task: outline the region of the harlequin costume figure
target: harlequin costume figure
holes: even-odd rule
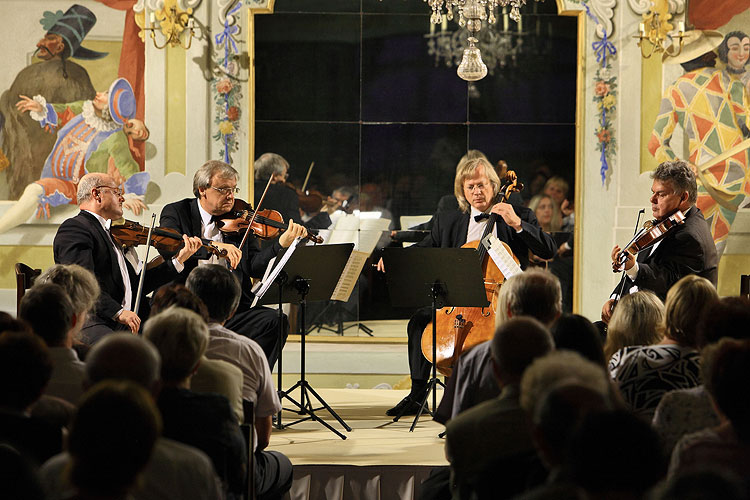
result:
[[[659,162],[674,160],[679,156],[670,148],[670,139],[677,123],[682,127],[689,142],[689,161],[695,168],[698,180],[698,196],[697,205],[707,218],[719,255],[723,251],[736,211],[750,191],[748,183],[750,156],[746,149],[715,165],[701,168],[712,160],[750,137],[747,122],[748,96],[741,78],[750,53],[750,38],[742,32],[731,32],[719,42],[722,36],[719,32],[687,32],[691,38],[680,56],[669,61],[681,64],[688,72],[677,79],[665,92],[649,145],[649,150]],[[713,49],[718,46],[719,60],[726,62],[726,69],[715,69]]]
[[[41,179],[28,186],[16,204],[8,210],[0,220],[0,233],[20,224],[33,213],[33,207],[37,206],[37,216],[48,216],[50,207],[68,204],[76,204],[76,192],[79,179],[87,173],[104,173],[111,176],[124,193],[125,200],[124,207],[139,213],[145,206],[142,200],[150,177],[148,173],[140,171],[138,163],[133,159],[132,140],[145,141],[150,133],[141,120],[134,119],[136,108],[135,96],[127,80],[120,78],[113,83],[107,92],[97,92],[95,99],[61,104],[50,104],[40,95],[31,99],[23,95],[16,106],[20,112],[29,111],[32,118],[50,132],[58,131],[56,141],[44,164]]]

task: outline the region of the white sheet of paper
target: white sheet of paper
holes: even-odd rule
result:
[[[357,283],[359,276],[366,261],[370,253],[354,250],[350,255],[334,290],[331,296],[331,300],[336,300],[345,302],[348,301],[353,290]]]
[[[482,240],[482,244],[487,248],[490,256],[503,274],[506,279],[523,272],[519,265],[515,261],[512,256],[495,234],[489,234]]]

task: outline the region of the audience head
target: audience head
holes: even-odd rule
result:
[[[478,170],[482,172],[488,179],[491,185],[493,194],[497,194],[500,187],[500,179],[492,166],[486,158],[478,157],[460,164],[457,167],[454,182],[454,193],[457,199],[460,209],[465,212],[469,212],[471,205],[464,194],[464,185],[466,180],[474,177]]]
[[[703,376],[706,388],[719,411],[723,415],[731,422],[739,441],[750,445],[750,387],[747,382],[750,378],[750,340],[741,340],[726,338],[703,349]]]
[[[111,379],[133,381],[155,394],[159,388],[160,366],[160,356],[156,348],[149,342],[140,337],[127,333],[113,333],[105,336],[91,348],[87,356],[85,372],[87,385],[91,386],[101,381]]]
[[[261,155],[254,163],[255,179],[266,181],[270,178],[274,176],[274,182],[285,182],[288,175],[289,164],[285,158],[278,154],[269,152]]]
[[[546,354],[554,348],[552,338],[547,328],[538,321],[529,317],[514,317],[498,327],[491,342],[491,350],[495,374],[501,386],[509,384],[518,384],[525,369],[533,360]]]
[[[241,292],[241,288],[238,280],[226,267],[214,264],[195,267],[191,272],[186,282],[187,288],[203,301],[206,306],[211,321],[222,324],[234,314],[239,303]]]
[[[665,305],[665,317],[664,336],[682,346],[695,347],[697,344],[697,336],[698,326],[708,305],[712,303],[718,299],[718,295],[712,283],[706,279],[695,275],[687,275],[674,284],[667,293]]]
[[[542,192],[553,200],[558,207],[559,207],[566,198],[569,191],[569,184],[565,179],[559,176],[553,176],[546,181]]]
[[[572,438],[568,462],[573,482],[584,489],[591,498],[640,498],[666,474],[666,461],[663,456],[658,436],[648,423],[624,409],[605,412],[594,412],[586,416]]]
[[[724,297],[707,305],[699,327],[698,338],[698,345],[702,347],[708,344],[717,342],[724,337],[740,339],[750,339],[750,299],[745,297]]]
[[[70,480],[79,492],[80,498],[125,498],[128,492],[136,483],[137,477],[149,461],[155,443],[161,432],[161,418],[153,400],[146,390],[132,381],[101,381],[83,396],[68,439],[68,447],[71,458]]]
[[[73,344],[71,334],[73,326],[79,321],[75,314],[73,304],[65,290],[56,284],[42,284],[34,286],[25,293],[19,308],[19,317],[29,323],[36,334],[43,339],[49,347],[69,347]]]
[[[29,324],[21,319],[14,318],[13,316],[3,311],[0,311],[0,333],[7,332],[27,333],[32,334],[33,332]]]
[[[554,385],[542,395],[534,410],[532,421],[532,436],[541,458],[549,468],[563,464],[573,434],[585,416],[592,412],[610,410],[614,408],[608,394],[576,382],[566,381]]]
[[[158,349],[161,359],[161,377],[163,382],[167,384],[180,383],[193,375],[208,344],[208,329],[204,320],[193,311],[175,306],[161,312],[151,317],[144,325],[144,336]]]
[[[560,210],[551,197],[545,194],[537,194],[530,199],[528,207],[533,211],[539,224],[545,232],[550,232],[559,231],[562,225],[562,219]]]
[[[585,358],[602,366],[607,366],[603,352],[601,337],[599,331],[593,323],[586,318],[580,315],[566,313],[559,317],[552,326],[551,331],[556,350],[568,350],[576,352],[580,354]]]
[[[176,306],[190,310],[196,313],[207,323],[209,322],[209,315],[206,306],[200,298],[199,298],[185,286],[180,284],[172,284],[162,287],[155,293],[152,301],[150,314],[154,315],[167,309],[172,306]]]
[[[18,411],[25,411],[40,398],[51,376],[52,370],[52,363],[47,346],[39,337],[29,333],[7,331],[0,334],[0,406]]]
[[[35,280],[35,286],[43,284],[55,284],[61,286],[67,293],[72,302],[77,315],[81,315],[89,312],[93,310],[100,293],[100,288],[97,280],[91,271],[77,264],[56,264],[48,269]],[[82,324],[85,318],[80,320]]]
[[[529,269],[524,272],[507,279],[501,288],[498,309],[503,314],[498,314],[498,322],[506,317],[531,316],[549,327],[558,318],[562,310],[562,294],[559,279],[550,272],[539,269]]]
[[[17,500],[43,500],[46,498],[39,479],[35,471],[35,467],[29,459],[16,448],[7,443],[0,443],[0,497],[3,498]]]
[[[604,353],[607,360],[619,349],[630,346],[651,345],[658,343],[662,339],[661,330],[664,319],[664,303],[653,293],[646,290],[641,290],[635,293],[624,296],[618,303],[611,317],[607,330],[607,338],[604,348]]]
[[[532,415],[541,397],[556,384],[566,382],[582,385],[603,394],[611,395],[612,387],[608,374],[600,365],[583,358],[580,354],[570,351],[553,351],[548,354],[534,360],[524,373],[521,380],[520,399],[520,405],[528,415]]]

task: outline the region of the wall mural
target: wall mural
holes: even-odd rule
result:
[[[40,218],[47,218],[57,205],[76,204],[77,181],[87,172],[106,172],[115,177],[128,196],[124,206],[138,215],[146,206],[143,199],[150,176],[144,170],[143,144],[150,134],[143,121],[143,45],[128,27],[132,22],[133,11],[121,2],[114,8],[127,11],[119,73],[126,71],[126,79],[112,73],[109,88],[95,89],[85,68],[72,60],[97,61],[108,55],[86,48],[86,37],[98,20],[89,8],[74,3],[67,11],[43,12],[39,21],[45,33],[37,45],[36,55],[40,59],[20,71],[10,87],[0,96],[0,170],[7,169],[8,199],[17,200],[0,218],[0,234],[22,223],[35,213]],[[101,0],[103,4],[113,3],[109,0]]]
[[[679,147],[670,143],[675,128],[679,125],[687,138],[689,155],[685,159],[690,162],[698,178],[698,205],[709,223],[720,255],[724,250],[732,223],[750,191],[747,180],[750,161],[750,132],[747,121],[749,75],[747,67],[750,50],[750,38],[744,31],[732,30],[724,34],[713,30],[721,27],[729,21],[724,10],[718,15],[696,17],[693,12],[705,10],[710,2],[695,1],[690,3],[689,20],[697,28],[687,32],[683,51],[676,57],[666,59],[665,63],[680,64],[685,72],[666,88],[649,144],[649,150],[659,162],[678,158]],[[732,2],[730,10],[734,15],[750,7],[750,0]]]

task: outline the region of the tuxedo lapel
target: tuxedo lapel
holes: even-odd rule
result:
[[[199,201],[197,198],[191,202],[190,207],[190,221],[189,221],[192,234],[190,236],[197,236],[201,237],[203,236],[201,224],[202,220],[198,205]]]
[[[467,243],[466,239],[467,237],[469,221],[470,213],[466,213],[461,215],[458,222],[455,227],[457,231],[453,234],[456,247],[460,247],[466,243]]]
[[[105,252],[109,255],[111,266],[111,272],[110,276],[116,286],[120,287],[121,290],[125,290],[125,284],[123,283],[117,255],[116,255],[111,234],[104,229],[97,218],[85,211],[81,211],[80,213],[90,226],[93,234],[96,234],[99,242],[100,251],[95,253],[94,257],[102,257]]]

